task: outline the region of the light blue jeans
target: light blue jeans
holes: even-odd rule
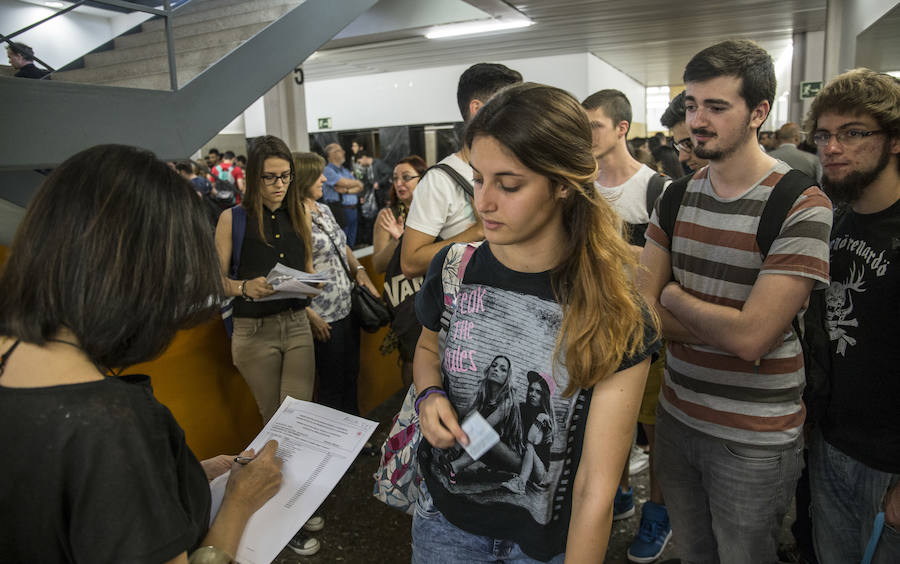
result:
[[[412,527],[412,564],[442,564],[487,563],[524,564],[536,564],[541,561],[535,560],[524,554],[518,544],[511,541],[480,536],[461,530],[446,520],[442,513],[434,507],[430,496],[424,490],[417,500]],[[559,554],[548,562],[555,564],[563,564],[565,554]]]
[[[703,434],[682,424],[660,409],[657,415],[654,467],[664,494],[673,532],[683,564],[764,564],[777,562],[777,542],[780,526],[793,498],[796,485],[803,466],[802,441],[778,448],[762,448],[736,444]]]
[[[875,515],[883,509],[882,498],[890,486],[897,483],[900,475],[878,471],[848,456],[827,442],[818,431],[811,436],[810,453],[810,471],[812,502],[813,536],[818,560],[822,564],[860,563],[872,532]],[[900,564],[900,532],[885,523],[873,560],[877,564]]]

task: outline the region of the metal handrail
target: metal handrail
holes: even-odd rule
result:
[[[163,0],[163,10],[153,8],[124,0],[91,0],[95,3],[103,4],[161,16],[165,18],[165,30],[170,81],[170,86],[173,91],[178,90],[177,75],[174,46],[174,34],[172,20],[173,13],[191,1],[185,0],[173,8],[171,6],[171,0]],[[39,21],[20,29],[9,35],[0,34],[0,41],[12,45],[11,39],[40,25],[56,17],[69,12],[86,3],[87,0],[79,0],[71,5]],[[34,60],[42,65],[52,73],[55,69],[34,55]],[[50,77],[49,73],[42,78]]]

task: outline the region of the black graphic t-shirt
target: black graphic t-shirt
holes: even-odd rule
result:
[[[900,347],[897,340],[900,335],[900,200],[881,212],[862,215],[850,210],[838,220],[831,242],[831,283],[826,296],[826,318],[833,348],[835,366],[830,401],[823,424],[824,437],[835,447],[867,465],[885,472],[900,473]]]
[[[476,409],[498,433],[501,440],[477,461],[473,461],[459,445],[448,449],[435,449],[423,438],[418,451],[420,470],[437,509],[455,526],[471,533],[516,542],[529,557],[544,561],[564,552],[572,505],[572,488],[582,450],[585,423],[590,406],[590,390],[582,390],[571,397],[562,397],[568,378],[565,368],[553,362],[554,345],[561,325],[561,308],[554,298],[549,272],[523,273],[507,269],[494,256],[487,241],[472,254],[452,307],[453,315],[442,322],[445,300],[442,268],[450,246],[435,255],[415,303],[421,325],[435,331],[447,330],[441,351],[441,370],[444,387],[461,420]],[[620,370],[637,364],[660,348],[657,336],[648,324],[643,350],[620,364]]]

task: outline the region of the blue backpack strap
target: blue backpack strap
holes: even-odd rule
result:
[[[229,277],[233,279],[237,279],[237,274],[240,262],[241,251],[244,238],[246,232],[247,218],[246,210],[242,205],[238,205],[231,208],[232,218],[232,252],[231,263],[229,271]]]

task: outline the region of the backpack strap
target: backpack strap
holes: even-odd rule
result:
[[[470,181],[466,180],[458,171],[449,165],[442,163],[438,163],[427,169],[423,175],[423,177],[428,174],[431,170],[438,169],[440,170],[452,178],[464,191],[470,199],[474,199],[474,189]]]
[[[657,201],[662,193],[665,186],[665,183],[668,177],[662,174],[656,173],[648,180],[646,195],[646,208],[648,213],[648,217],[651,216]]]
[[[229,271],[229,277],[233,279],[237,279],[237,274],[240,262],[240,258],[244,237],[246,232],[247,218],[246,210],[242,205],[238,205],[231,208],[232,214],[232,250],[231,263]]]
[[[670,249],[678,212],[680,208],[690,180],[693,178],[693,172],[672,182],[665,191],[659,201],[659,211],[658,218],[661,229],[665,232],[669,240]]]
[[[774,187],[761,214],[756,236],[756,241],[764,260],[778,235],[789,212],[798,198],[806,189],[817,184],[815,180],[800,171],[792,169],[784,175]]]

